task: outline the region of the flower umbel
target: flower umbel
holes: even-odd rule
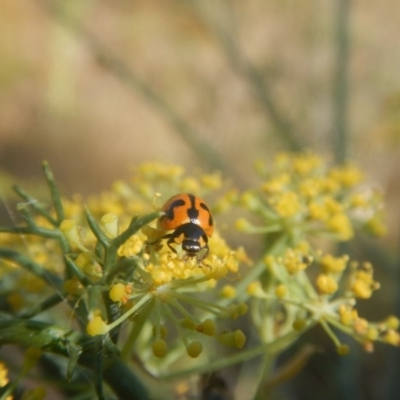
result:
[[[350,261],[348,256],[335,257],[330,254],[302,253],[298,250],[289,249],[284,257],[269,256],[265,260],[265,264],[276,286],[273,292],[267,287],[263,287],[258,281],[251,283],[248,287],[248,294],[255,299],[268,302],[278,301],[286,311],[284,320],[280,321],[278,330],[275,334],[280,336],[293,326],[297,330],[301,331],[316,324],[320,324],[332,339],[337,347],[338,353],[343,355],[347,353],[332,329],[332,327],[348,334],[364,345],[367,350],[371,351],[374,341],[380,341],[400,346],[400,334],[396,330],[398,326],[398,320],[392,317],[380,322],[370,322],[360,317],[356,308],[357,299],[365,299],[371,297],[374,290],[379,289],[379,283],[373,279],[373,266],[369,263],[358,264]],[[261,314],[255,317],[261,337],[267,338],[271,333],[266,330],[265,315]],[[314,269],[312,273],[308,275],[308,269]],[[307,259],[307,264],[300,261]]]
[[[381,197],[377,191],[368,191],[357,189],[363,178],[361,171],[351,164],[338,167],[329,168],[320,156],[310,153],[293,154],[286,153],[277,155],[272,169],[263,162],[257,163],[257,171],[263,181],[257,189],[244,192],[241,197],[240,203],[245,209],[258,216],[256,226],[242,219],[238,226],[244,231],[255,233],[281,232],[290,236],[295,243],[311,236],[329,237],[334,240],[345,241],[353,239],[355,226],[363,226],[366,232],[380,236],[384,230],[381,211],[382,206]]]

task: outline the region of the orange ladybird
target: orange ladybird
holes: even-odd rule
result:
[[[188,257],[192,257],[197,256],[200,261],[206,257],[209,251],[208,242],[208,238],[213,234],[213,219],[210,210],[204,201],[198,197],[188,193],[182,193],[174,196],[167,201],[161,209],[165,214],[158,221],[159,227],[167,231],[174,230],[173,232],[163,236],[162,239],[168,239],[167,243],[170,249],[176,253],[176,251],[171,244],[181,245]],[[202,256],[198,255],[201,250],[204,250]]]

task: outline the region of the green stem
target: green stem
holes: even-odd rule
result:
[[[105,234],[98,224],[97,221],[92,214],[87,206],[85,204],[85,215],[89,226],[91,230],[99,242],[106,248],[110,246],[111,241]]]
[[[201,374],[203,373],[221,370],[230,366],[247,361],[255,357],[262,355],[267,352],[272,355],[277,354],[287,347],[300,336],[299,332],[292,330],[292,331],[277,339],[270,343],[263,344],[254,348],[247,350],[241,350],[232,356],[229,357],[217,358],[205,364],[173,373],[168,375],[164,375],[161,379],[168,381],[185,378],[194,374]],[[307,329],[311,327],[311,323],[307,328]]]
[[[96,368],[94,361],[98,352],[96,344],[92,337],[65,329],[46,323],[37,321],[15,320],[0,320],[0,345],[10,344],[17,345],[27,348],[32,347],[42,349],[43,351],[69,358],[71,357],[71,352],[78,355],[76,358],[79,365],[92,371]],[[103,360],[102,376],[120,400],[133,399],[147,400],[149,397],[147,390],[133,372],[119,357],[115,352],[115,348],[109,343],[105,341],[104,348],[106,355]]]
[[[0,248],[0,258],[1,258],[13,261],[47,283],[54,287],[57,291],[61,291],[62,287],[62,280],[58,276],[51,272],[44,269],[41,265],[36,263],[29,258],[15,251],[11,250],[7,248]]]
[[[65,218],[64,210],[62,205],[61,196],[58,188],[55,182],[53,174],[47,161],[44,161],[42,165],[44,174],[48,185],[53,204],[57,217],[57,225],[59,226]]]
[[[129,334],[124,343],[123,347],[121,351],[121,356],[122,360],[126,361],[130,358],[132,350],[141,331],[144,325],[148,320],[155,306],[155,300],[153,297],[148,304],[144,306],[138,316],[136,316],[132,324],[132,328]]]
[[[57,227],[57,222],[49,212],[41,206],[40,205],[39,201],[32,196],[24,190],[24,189],[17,185],[13,185],[13,190],[35,210],[38,214],[42,216],[53,225]]]
[[[245,301],[248,297],[246,290],[247,286],[252,282],[258,279],[262,273],[266,271],[266,266],[264,262],[264,258],[266,254],[279,254],[282,250],[287,242],[288,238],[285,234],[281,234],[269,248],[264,256],[260,257],[260,259],[243,278],[237,283],[236,288],[237,296],[235,297],[235,301]],[[218,304],[226,305],[232,301],[229,299],[222,299]]]
[[[25,319],[29,319],[35,316],[40,313],[49,309],[63,301],[63,297],[60,293],[55,293],[44,299],[44,300],[18,315],[19,318]]]
[[[112,245],[116,248],[118,248],[128,240],[131,236],[137,232],[142,228],[157,218],[159,218],[162,214],[161,212],[157,211],[140,218],[134,217],[126,230],[116,237],[111,241]]]
[[[150,300],[151,300],[152,296],[151,294],[146,294],[148,295],[143,296],[140,301],[136,303],[136,304],[120,317],[112,323],[108,325],[108,331],[110,331],[121,323],[128,318],[128,317],[136,312],[145,304]]]

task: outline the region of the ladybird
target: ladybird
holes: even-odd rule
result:
[[[208,238],[212,236],[213,230],[213,219],[210,210],[204,201],[198,197],[188,193],[182,193],[174,196],[167,201],[161,209],[165,214],[159,218],[158,223],[159,227],[167,231],[173,230],[173,232],[165,235],[160,239],[168,239],[167,243],[169,247],[173,252],[177,252],[171,244],[181,245],[187,256],[192,257],[197,256],[199,261],[205,258],[209,251],[208,242]],[[201,256],[198,255],[201,250],[204,250]]]

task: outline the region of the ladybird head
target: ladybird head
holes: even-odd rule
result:
[[[200,244],[198,240],[188,239],[184,239],[182,243],[182,248],[186,253],[188,257],[192,257],[197,256],[197,255],[201,249],[201,248]]]

